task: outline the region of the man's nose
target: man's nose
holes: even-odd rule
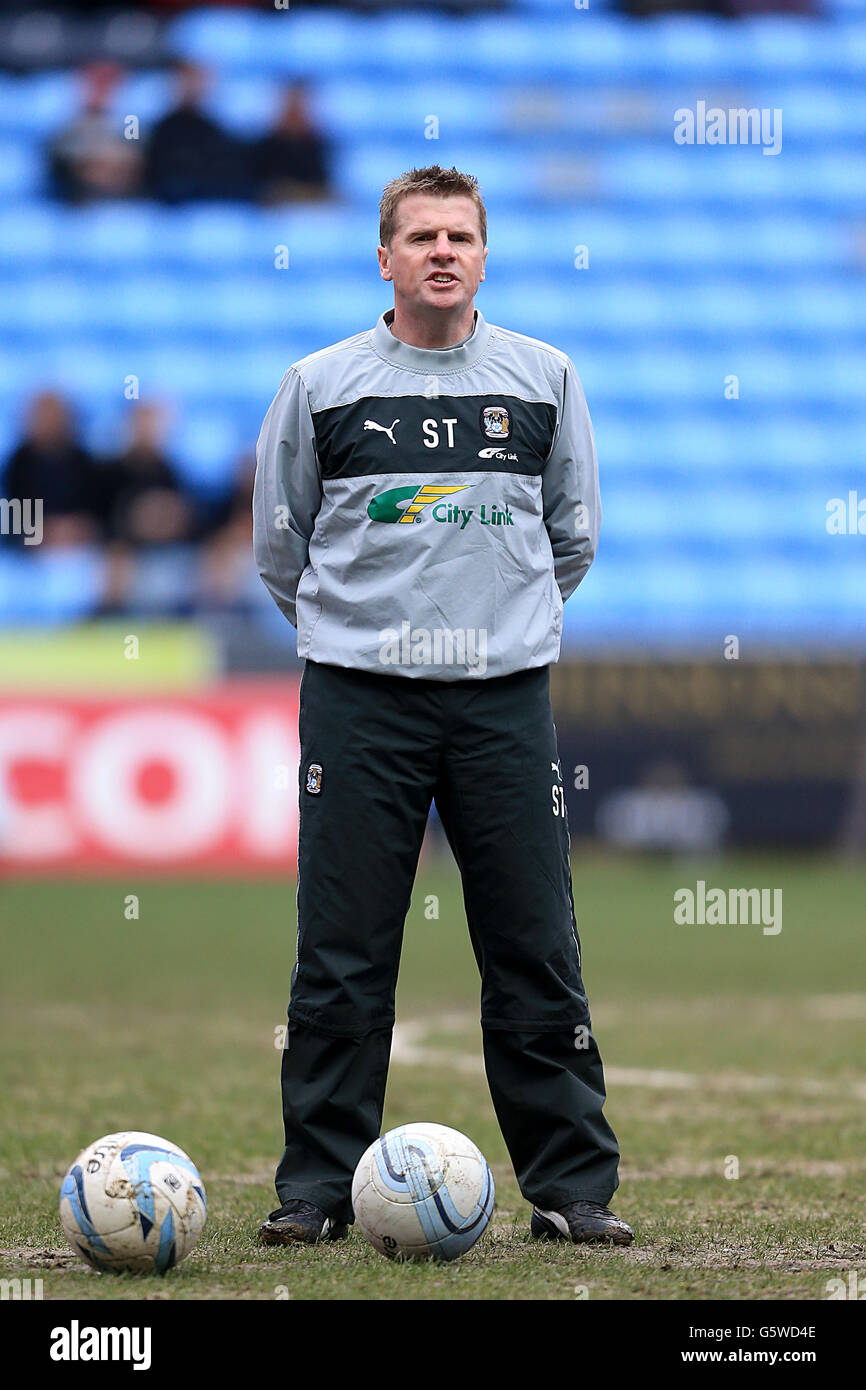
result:
[[[437,257],[451,257],[454,253],[447,233],[442,232],[437,238],[433,248],[433,254]]]

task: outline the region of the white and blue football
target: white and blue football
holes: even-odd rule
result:
[[[470,1139],[452,1128],[432,1123],[411,1123],[395,1128],[375,1141],[362,1156],[354,1175],[352,1193],[355,1221],[372,1245],[389,1258],[451,1261],[468,1251],[486,1229],[493,1209],[495,1194],[492,1174],[484,1157]]]
[[[183,1150],[167,1140],[146,1132],[126,1131],[104,1136],[82,1151],[65,1175],[60,1192],[60,1218],[71,1247],[97,1270],[162,1273],[178,1263],[195,1247],[205,1223],[207,1211],[205,1189],[195,1165]]]

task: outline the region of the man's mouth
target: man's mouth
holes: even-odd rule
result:
[[[437,272],[427,277],[428,282],[445,285],[457,283],[457,277],[447,272]]]

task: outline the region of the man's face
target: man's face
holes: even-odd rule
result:
[[[487,250],[482,244],[478,213],[472,199],[465,195],[441,196],[420,193],[407,195],[398,205],[396,229],[390,246],[377,248],[382,279],[394,282],[395,303],[402,303],[416,312],[437,308],[452,313],[471,304],[483,276]]]

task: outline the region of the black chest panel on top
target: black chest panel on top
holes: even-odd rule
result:
[[[365,397],[349,404],[317,411],[313,417],[319,462],[324,480],[406,472],[427,473],[485,471],[540,474],[552,446],[556,422],[556,407],[550,402],[525,402],[517,397],[489,393],[470,396],[435,396]]]

